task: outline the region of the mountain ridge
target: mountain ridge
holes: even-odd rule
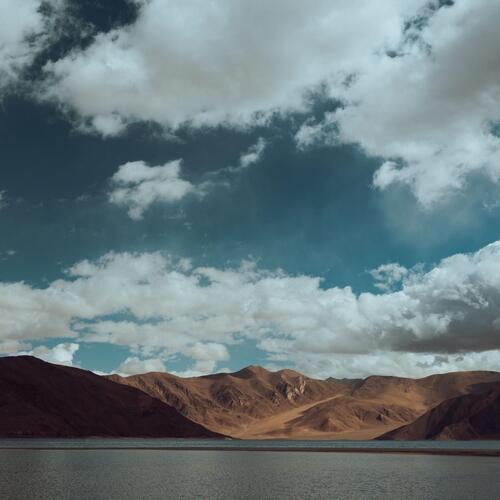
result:
[[[373,375],[362,379],[313,379],[293,370],[284,369],[273,372],[259,366],[251,365],[236,372],[186,378],[159,372],[127,376],[111,375],[112,380],[136,387],[172,405],[189,418],[215,431],[239,438],[371,439],[410,423],[440,403],[450,398],[485,390],[492,384],[500,384],[500,373],[487,371],[453,372],[428,376],[418,379],[403,377]]]
[[[403,377],[373,375],[362,379],[314,379],[294,370],[284,369],[273,372],[259,366],[251,365],[235,372],[185,378],[162,372],[152,372],[124,377],[116,374],[101,376],[79,368],[53,364],[28,356],[0,357],[0,436],[77,437],[177,437],[259,439],[473,439],[486,436],[500,437],[500,373],[487,371],[453,372],[414,379]]]

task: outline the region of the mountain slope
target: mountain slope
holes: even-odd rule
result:
[[[85,370],[51,364],[29,356],[0,358],[0,436],[76,437],[95,436],[121,437],[132,436],[155,437],[218,437],[216,434],[193,422],[168,405],[136,389],[115,383]]]
[[[500,372],[467,372],[436,375],[416,380],[398,377],[372,376],[362,380],[314,380],[292,370],[270,372],[261,367],[251,366],[237,372],[183,379],[166,373],[149,373],[127,377],[111,376],[112,380],[138,388],[178,409],[182,414],[212,430],[240,438],[277,438],[370,439],[411,422],[442,401],[465,394],[485,392],[493,383],[500,382]]]
[[[464,395],[444,401],[411,423],[380,436],[381,440],[421,440],[432,439],[439,440],[450,439],[455,440],[478,439],[500,439],[500,384],[497,384],[497,389],[490,390],[485,393],[479,393]]]
[[[213,430],[234,436],[244,437],[246,431],[260,420],[338,395],[349,391],[349,386],[341,383],[311,379],[297,372],[290,370],[271,372],[261,367],[250,366],[237,372],[189,378],[182,378],[164,373],[150,373],[128,377],[110,376],[111,380],[135,387],[173,406],[189,418]]]
[[[383,439],[447,439],[500,438],[500,372],[469,372],[442,374],[415,380],[405,378],[374,376],[361,380],[315,380],[292,370],[272,372],[257,366],[251,366],[239,371],[185,379],[165,373],[150,373],[128,377],[113,376],[101,377],[85,370],[50,364],[29,356],[0,358],[0,436],[50,436],[73,437],[96,436],[193,437],[221,437],[225,435],[241,438],[371,439],[379,436]]]

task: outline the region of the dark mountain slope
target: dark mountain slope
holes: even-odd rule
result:
[[[465,395],[450,399],[443,402],[421,416],[413,422],[380,436],[380,440],[424,440],[429,439],[442,440],[446,439],[457,440],[482,439],[500,439],[500,384],[497,384],[497,389],[490,390],[485,393],[477,393]]]
[[[218,435],[191,421],[170,406],[134,388],[119,384],[84,370],[47,363],[36,358],[28,356],[0,358],[0,436],[77,437],[93,436],[120,437],[219,437]]]

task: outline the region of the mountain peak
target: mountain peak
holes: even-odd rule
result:
[[[232,375],[241,378],[248,378],[257,376],[258,377],[265,377],[270,376],[271,372],[261,366],[257,365],[248,365],[248,366],[236,372],[232,373]]]

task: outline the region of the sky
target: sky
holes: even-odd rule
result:
[[[500,63],[499,0],[333,0],[254,0],[174,1],[154,0],[0,0],[0,355],[26,354],[103,373],[130,374],[165,370],[185,377],[234,370],[253,363],[272,369],[293,368],[315,377],[363,377],[373,374],[418,377],[455,370],[500,369]]]

